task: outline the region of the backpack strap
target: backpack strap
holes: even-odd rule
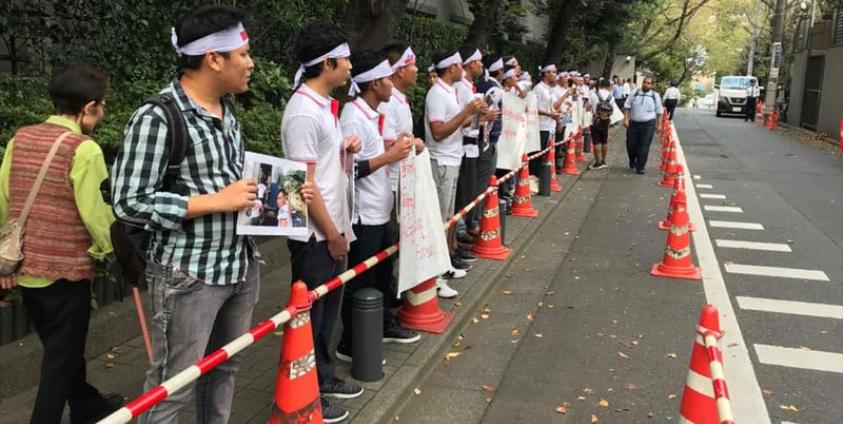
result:
[[[145,103],[154,105],[161,109],[164,114],[168,129],[166,138],[167,156],[167,164],[163,184],[165,191],[184,194],[179,180],[180,172],[180,166],[186,155],[188,136],[183,116],[175,100],[172,95],[159,93],[148,98]]]
[[[31,190],[25,202],[17,222],[22,226],[25,225],[27,219],[35,200],[36,196],[39,191],[57,151],[60,146],[67,137],[73,133],[70,130],[61,134],[53,143],[45,159],[40,168]]]

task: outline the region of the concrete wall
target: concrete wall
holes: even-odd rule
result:
[[[839,137],[840,125],[840,121],[843,114],[843,77],[843,45],[830,48],[825,52],[825,57],[822,92],[820,103],[820,109],[817,126],[817,130],[831,135],[834,140]]]
[[[468,7],[467,3],[462,0],[419,0],[418,5],[412,0],[408,4],[408,10],[412,10],[415,5],[419,12],[433,16],[440,21],[460,24],[468,26],[472,23],[474,18]],[[528,15],[524,20],[524,24],[528,31],[521,42],[535,42],[540,43],[545,41],[549,27],[549,17],[545,16]]]
[[[795,54],[791,72],[792,78],[790,90],[789,104],[787,112],[787,123],[796,126],[800,126],[801,122],[802,102],[804,88],[805,76],[807,61],[807,52],[803,51]]]

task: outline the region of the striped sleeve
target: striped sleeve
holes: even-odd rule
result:
[[[167,124],[162,113],[149,104],[137,110],[125,128],[123,146],[114,163],[112,175],[112,195],[115,215],[121,220],[144,227],[148,231],[179,230],[187,213],[188,196],[180,195],[161,191],[167,160],[168,151],[166,147]]]

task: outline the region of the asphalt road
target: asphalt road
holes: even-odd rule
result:
[[[668,190],[657,187],[658,173],[651,168],[645,176],[636,176],[627,168],[622,135],[613,144],[609,171],[583,176],[577,188],[581,195],[558,209],[521,262],[512,265],[511,278],[499,280],[477,322],[467,326],[452,347],[460,355],[442,362],[398,415],[402,423],[589,423],[676,422],[699,310],[708,301],[719,306],[725,335],[721,345],[738,423],[839,423],[843,414],[843,285],[843,160],[826,149],[731,118],[715,118],[712,111],[679,109],[675,123],[685,159],[694,180],[688,190],[690,211],[700,230],[694,234],[694,257],[703,270],[703,282],[651,278],[648,268],[661,258],[667,233],[654,227],[666,212]],[[737,222],[764,229],[723,228]],[[658,143],[653,144],[650,164],[658,163]]]

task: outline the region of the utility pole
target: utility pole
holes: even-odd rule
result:
[[[776,5],[773,18],[771,45],[771,60],[768,73],[767,86],[765,98],[765,108],[764,112],[765,118],[774,111],[778,83],[779,69],[782,63],[782,48],[783,18],[786,0],[776,0]]]

